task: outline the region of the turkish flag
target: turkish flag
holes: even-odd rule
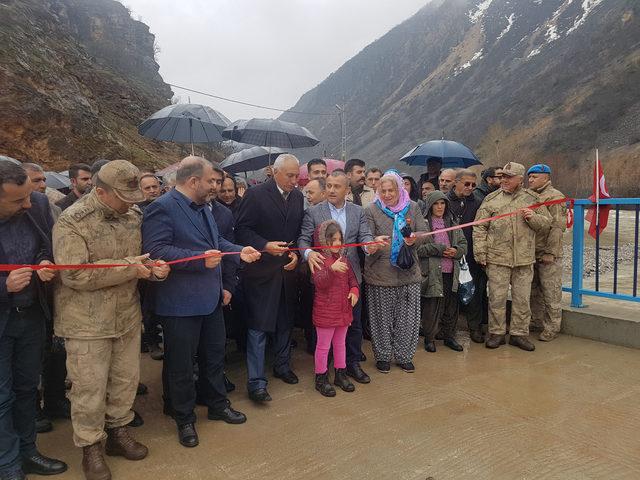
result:
[[[588,208],[585,218],[590,224],[588,233],[595,239],[596,237],[596,223],[598,224],[600,234],[606,227],[608,222],[611,205],[599,205],[599,221],[596,222],[596,207],[594,206]],[[611,198],[606,183],[605,178],[599,158],[598,159],[594,168],[593,193],[589,198],[590,201],[595,202],[596,198],[603,199]]]

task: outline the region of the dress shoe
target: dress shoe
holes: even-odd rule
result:
[[[107,439],[105,447],[106,454],[110,456],[121,456],[129,460],[140,460],[144,458],[148,455],[148,451],[147,447],[136,441],[130,434],[128,428],[125,426],[108,429],[106,430],[107,434]]]
[[[335,369],[334,385],[340,387],[343,391],[347,392],[351,392],[355,391],[355,387],[349,380],[346,373],[346,369]]]
[[[444,345],[455,351],[459,352],[463,351],[463,347],[454,339],[453,338],[449,338],[444,340]]]
[[[226,374],[227,373],[224,373],[224,377],[225,389],[228,394],[236,389],[236,385],[232,382],[230,380]]]
[[[484,343],[485,339],[483,334],[481,330],[479,330],[473,329],[475,330],[470,330],[470,336],[471,340],[475,343]]]
[[[0,480],[26,480],[27,477],[21,469],[17,469],[17,470],[6,471],[0,472]]]
[[[348,366],[346,370],[346,374],[357,382],[359,383],[366,384],[370,383],[371,381],[370,377],[364,372],[359,363],[355,363]]]
[[[326,372],[323,374],[315,374],[315,389],[320,392],[320,394],[326,397],[336,397],[336,392],[332,385],[329,382],[328,377],[328,373]]]
[[[535,347],[529,340],[527,336],[522,336],[510,335],[509,342],[510,345],[516,346],[521,349],[527,351],[534,351]]]
[[[55,475],[67,471],[67,464],[59,460],[50,458],[42,455],[38,452],[36,453],[30,456],[26,456],[22,458],[22,470],[24,474],[49,475]]]
[[[164,352],[162,348],[161,348],[159,344],[154,344],[149,347],[149,349],[150,357],[154,360],[158,361],[163,360],[164,356]]]
[[[244,414],[235,410],[229,406],[227,406],[223,409],[218,411],[209,411],[208,416],[208,420],[221,420],[229,424],[241,424],[246,422],[247,418]]]
[[[384,361],[376,361],[376,369],[382,373],[389,373],[390,371],[390,362]]]
[[[137,389],[136,391],[136,395],[146,395],[148,392],[148,388],[145,384],[141,383],[138,383]]]
[[[144,421],[140,414],[137,411],[133,410],[134,416],[132,420],[128,425],[128,426],[136,428],[141,426],[144,425]]]
[[[432,341],[425,341],[424,347],[426,352],[435,353],[436,351],[436,346],[434,342]]]
[[[407,362],[403,363],[399,363],[397,364],[403,371],[407,373],[411,373],[415,372],[415,367],[413,363],[411,362]]]
[[[111,472],[104,459],[102,451],[102,446],[100,442],[89,446],[83,447],[83,455],[82,466],[84,475],[87,480],[111,480]]]
[[[277,378],[281,379],[283,381],[288,384],[296,384],[299,382],[298,378],[292,370],[288,370],[288,371],[282,373],[278,373],[274,371],[274,377]]]
[[[558,334],[559,333],[552,332],[547,330],[543,330],[539,335],[539,340],[545,342],[549,342],[557,338]]]
[[[493,349],[495,349],[502,345],[506,344],[505,336],[503,335],[490,334],[488,339],[487,339],[485,344],[486,348]]]
[[[41,408],[38,408],[36,415],[36,433],[45,433],[49,432],[53,430],[53,425],[51,421],[44,413]]]
[[[190,448],[196,447],[199,443],[198,435],[196,431],[194,423],[189,423],[179,426],[178,429],[179,441],[182,446]]]
[[[249,392],[249,398],[255,402],[259,402],[259,403],[272,401],[272,399],[268,392],[265,388],[259,388],[257,389]]]

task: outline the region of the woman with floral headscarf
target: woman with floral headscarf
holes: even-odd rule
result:
[[[417,231],[425,231],[427,227],[418,205],[410,199],[402,178],[395,170],[389,170],[381,178],[374,202],[366,208],[366,214],[373,236],[387,235],[391,237],[390,246],[380,248],[377,252],[366,257],[364,271],[373,349],[377,369],[384,373],[389,373],[392,360],[405,372],[413,372],[415,368],[412,362],[417,346],[420,322],[420,288],[422,277],[420,267],[414,245],[423,241],[412,234]],[[409,247],[409,256],[401,250]]]

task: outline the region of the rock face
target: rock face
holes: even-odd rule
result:
[[[161,163],[171,147],[146,140],[137,134],[136,127],[145,117],[169,103],[172,93],[159,74],[154,57],[154,37],[144,23],[133,20],[124,5],[112,0],[0,0],[0,112],[0,152],[19,159],[29,159],[53,169],[66,169],[70,163],[92,161],[97,158],[125,158],[147,166]]]
[[[348,157],[359,157],[382,166],[390,165],[417,143],[446,136],[463,142],[476,149],[486,164],[504,164],[507,160],[547,161],[566,174],[591,156],[593,147],[598,147],[615,175],[640,158],[640,3],[636,0],[434,0],[416,14],[367,47],[312,90],[303,95],[292,109],[297,111],[336,112],[334,104],[345,104],[347,113]],[[284,113],[282,119],[299,122],[310,128],[323,142],[315,154],[325,149],[337,156],[340,152],[340,126],[338,117],[307,116]],[[573,192],[589,186],[589,177],[578,185],[574,176],[564,185]],[[632,173],[636,187],[640,177],[635,168]],[[620,185],[630,180],[620,172]]]

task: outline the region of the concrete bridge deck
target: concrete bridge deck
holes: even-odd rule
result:
[[[205,408],[198,407],[200,446],[189,450],[178,445],[174,422],[161,414],[160,364],[143,355],[142,380],[148,385],[151,393],[136,400],[136,407],[145,418],[145,426],[135,430],[136,437],[150,447],[150,457],[140,462],[109,458],[114,480],[167,479],[391,479],[400,480],[491,479],[640,479],[640,351],[563,335],[550,344],[535,341],[537,350],[530,354],[507,345],[493,352],[475,343],[460,354],[439,346],[436,355],[419,350],[415,358],[416,372],[408,375],[395,367],[388,376],[376,372],[370,360],[364,364],[373,381],[350,394],[339,391],[335,398],[323,398],[313,389],[312,358],[298,348],[295,353],[295,368],[302,382],[294,387],[272,379],[269,388],[274,400],[268,406],[255,406],[248,400],[244,389],[245,373],[238,354],[232,354],[228,371],[239,389],[230,395],[234,406],[248,415],[249,421],[240,427],[207,420]],[[82,479],[80,451],[72,446],[70,422],[57,421],[53,432],[38,436],[42,452],[68,461],[71,469],[59,479]],[[465,331],[458,334],[469,347]]]

